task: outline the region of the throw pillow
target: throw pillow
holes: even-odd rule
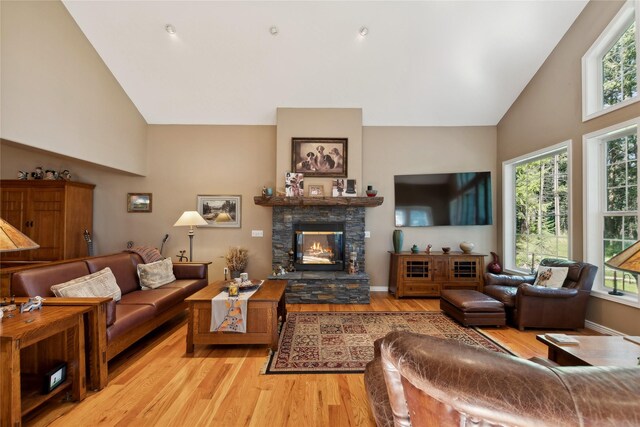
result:
[[[554,288],[561,288],[568,274],[568,267],[554,267],[540,266],[534,283],[535,286],[540,286]]]
[[[97,272],[68,281],[51,287],[51,291],[58,297],[110,297],[117,301],[121,300],[121,291],[110,268],[106,268]]]
[[[173,270],[172,262],[170,258],[165,258],[167,259],[147,264],[138,264],[137,270],[141,286],[143,290],[155,289],[163,285],[167,284],[176,280]]]

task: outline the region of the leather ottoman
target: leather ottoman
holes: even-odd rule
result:
[[[495,326],[503,326],[507,323],[503,303],[475,290],[441,290],[440,309],[446,314],[465,326],[480,326],[484,325]]]

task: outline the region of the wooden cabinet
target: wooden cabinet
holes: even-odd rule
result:
[[[390,252],[389,291],[398,298],[406,296],[439,296],[442,289],[470,289],[482,291],[483,283],[484,260],[485,254],[466,254],[459,252],[455,252],[447,254],[441,253],[425,253],[413,254],[409,252],[397,253]]]
[[[1,190],[0,203],[0,216],[23,233],[40,245],[40,249],[2,254],[2,261],[45,261],[66,259],[87,256],[88,252],[84,236],[84,230],[92,232],[93,212],[93,193],[94,185],[74,182],[41,180],[24,181],[16,180],[1,180],[0,185]]]

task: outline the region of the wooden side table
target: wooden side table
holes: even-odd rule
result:
[[[4,317],[0,322],[0,354],[1,358],[0,369],[0,426],[19,426],[23,416],[50,399],[66,391],[70,390],[74,400],[83,400],[86,394],[86,385],[84,347],[84,324],[83,315],[92,309],[87,306],[61,307],[56,306],[45,306],[40,310],[24,313],[16,312],[13,318]],[[67,363],[67,379],[47,395],[42,393],[43,374],[60,362]]]

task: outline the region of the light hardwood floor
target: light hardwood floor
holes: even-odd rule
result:
[[[184,316],[151,334],[110,362],[108,387],[99,392],[90,392],[82,403],[58,402],[48,404],[26,421],[24,425],[43,426],[87,426],[91,425],[130,426],[375,426],[369,409],[362,374],[304,374],[259,375],[269,353],[265,346],[197,346],[192,358],[185,354],[186,320]],[[288,312],[317,311],[428,311],[439,310],[439,299],[407,299],[397,300],[387,293],[372,293],[371,303],[367,305],[296,304],[287,306]],[[482,328],[486,333],[521,357],[546,356],[546,347],[534,338],[542,331],[528,330],[524,332],[509,328]],[[573,334],[596,334],[589,330],[580,330]]]

